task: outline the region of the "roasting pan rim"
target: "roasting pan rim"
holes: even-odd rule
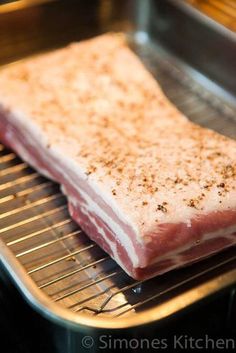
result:
[[[110,318],[94,317],[83,314],[75,313],[53,302],[43,291],[39,289],[30,276],[26,272],[23,266],[16,258],[4,242],[0,238],[0,261],[18,289],[31,307],[48,319],[56,323],[76,330],[89,328],[100,329],[126,329],[153,323],[160,323],[172,315],[180,313],[184,309],[189,308],[194,304],[201,301],[218,292],[226,289],[234,285],[236,280],[236,269],[231,270],[215,277],[207,282],[199,285],[182,293],[170,300],[154,307],[135,314],[135,315],[123,318]]]

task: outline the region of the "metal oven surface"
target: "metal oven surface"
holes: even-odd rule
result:
[[[187,0],[187,1],[198,9],[200,9],[202,12],[210,17],[218,23],[219,23],[233,31],[236,31],[236,5],[235,1],[229,0],[204,0],[206,1],[198,0]]]
[[[130,327],[161,320],[216,292],[236,283],[236,249],[232,248],[194,265],[168,273],[150,280],[138,282],[130,278],[115,262],[84,234],[68,215],[66,200],[55,183],[41,176],[10,151],[0,144],[0,259],[5,268],[29,302],[44,315],[56,322],[78,329],[82,327],[98,327],[109,328]],[[193,121],[236,139],[235,107],[213,94],[207,79],[198,80],[191,70],[179,64],[178,60],[157,45],[148,40],[142,33],[133,32],[130,36],[132,48],[140,57],[148,68],[154,75],[171,101]]]

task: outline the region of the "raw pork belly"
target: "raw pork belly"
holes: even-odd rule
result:
[[[155,80],[128,47],[121,35],[107,34],[91,40],[72,44],[62,49],[32,58],[2,69],[0,75],[0,140],[14,150],[26,161],[41,173],[61,184],[63,193],[68,197],[70,214],[93,240],[99,244],[131,276],[138,279],[151,277],[211,255],[236,243],[236,142],[207,129],[202,128],[192,123],[169,102]]]

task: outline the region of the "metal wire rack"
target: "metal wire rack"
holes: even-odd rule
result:
[[[174,271],[160,277],[145,281],[134,281],[106,254],[82,232],[79,228],[70,218],[67,211],[66,199],[61,193],[58,185],[42,177],[23,162],[12,152],[0,144],[0,236],[21,263],[40,289],[46,293],[53,301],[75,312],[82,312],[92,315],[118,317],[133,314],[168,300],[185,291],[207,281],[215,276],[235,268],[236,264],[236,249],[232,248],[211,258],[194,265]],[[147,45],[134,47],[136,51],[161,84],[171,101],[191,119],[198,123],[212,128],[235,139],[236,133],[233,109],[220,101],[213,95],[178,69],[164,57],[160,53],[157,48]]]
[[[190,3],[207,15],[228,28],[235,32],[236,30],[236,2],[233,0],[188,0],[189,4]]]

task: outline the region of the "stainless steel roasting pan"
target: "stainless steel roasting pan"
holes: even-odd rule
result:
[[[128,277],[108,255],[86,237],[68,215],[66,201],[56,184],[42,177],[10,151],[0,144],[0,256],[1,268],[7,279],[12,281],[26,301],[58,331],[57,342],[62,352],[82,352],[81,339],[86,334],[92,335],[94,339],[102,332],[125,335],[132,327],[138,329],[152,325],[160,325],[206,299],[236,285],[236,249],[232,248],[196,264],[147,281],[137,282]],[[91,1],[18,1],[0,6],[0,63],[4,65],[40,52],[59,47],[69,42],[84,39],[108,31],[121,31],[127,33],[131,46],[158,80],[171,101],[193,121],[236,139],[236,51],[236,34],[182,1],[129,1],[95,0]]]

